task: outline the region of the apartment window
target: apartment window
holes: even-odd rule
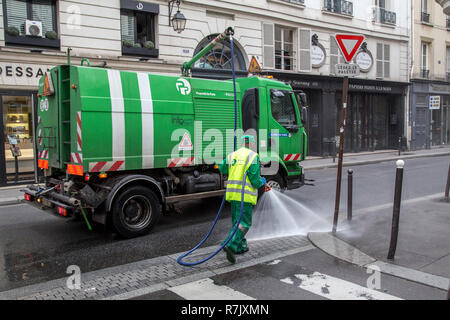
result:
[[[159,5],[145,2],[140,2],[128,0],[121,0],[121,25],[122,47],[122,53],[125,55],[131,55],[149,57],[157,57],[159,52],[156,48],[156,32],[155,28],[157,24],[156,22],[159,12]]]
[[[4,0],[3,5],[5,33],[5,41],[7,44],[31,46],[42,47],[48,47],[59,48],[60,44],[58,37],[56,18],[56,5],[54,0]]]
[[[231,70],[232,66],[231,44],[228,38],[218,43],[208,52],[199,60],[194,64],[194,68],[205,69],[209,70],[213,69],[226,70]],[[234,49],[234,60],[235,68],[237,72],[246,72],[247,70],[244,55],[239,48],[235,44]],[[219,34],[211,34],[202,40],[196,48],[194,52],[194,56],[197,54],[213,41]],[[193,71],[199,71],[198,69]]]
[[[390,4],[391,6],[390,0],[375,0],[374,19],[376,22],[395,25],[396,23],[396,13],[392,11],[390,11]]]
[[[296,61],[295,56],[296,53],[294,49],[294,30],[292,29],[284,28],[279,26],[275,26],[275,68],[283,70],[294,70]]]
[[[422,42],[421,49],[421,77],[424,78],[428,78],[429,76],[429,62],[428,64],[429,58],[429,44],[425,42]]]
[[[346,15],[353,16],[353,4],[351,1],[339,0],[324,0],[324,4],[323,8],[325,11]]]
[[[377,78],[390,78],[390,46],[389,44],[377,43],[377,68],[376,75],[377,73]]]
[[[428,0],[422,0],[422,4],[421,21],[426,23],[430,23],[430,14],[428,10]]]
[[[447,47],[446,50],[446,79],[449,80],[450,80],[450,47]]]

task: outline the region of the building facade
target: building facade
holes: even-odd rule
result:
[[[410,99],[411,103],[410,115],[411,133],[411,148],[416,149],[429,148],[442,145],[450,144],[450,18],[442,12],[442,8],[437,2],[429,0],[414,0],[412,25],[413,33],[411,41],[413,50]]]
[[[345,1],[341,0],[222,0],[182,0],[179,9],[187,19],[185,31],[176,33],[170,23],[169,11],[175,12],[177,7],[172,8],[170,2],[159,0],[99,0],[94,2],[89,0],[0,0],[0,140],[4,143],[0,150],[0,184],[15,182],[15,159],[10,148],[15,142],[20,148],[21,154],[17,159],[21,179],[34,179],[37,174],[34,161],[37,100],[38,79],[52,66],[67,63],[67,52],[70,47],[71,63],[80,64],[83,57],[89,59],[91,66],[104,66],[117,69],[143,71],[164,74],[180,74],[180,65],[198,52],[216,35],[231,25],[235,30],[235,62],[238,76],[247,76],[249,64],[253,56],[258,60],[266,74],[291,84],[295,90],[304,90],[308,95],[310,106],[307,128],[309,135],[309,154],[326,156],[334,153],[342,106],[342,79],[335,75],[334,65],[343,61],[333,36],[337,33],[359,33],[366,36],[365,44],[355,59],[362,71],[360,76],[350,80],[350,94],[346,141],[346,151],[364,151],[396,147],[398,138],[407,132],[408,83],[410,70],[410,1],[378,0]],[[194,65],[193,75],[198,77],[231,78],[231,61],[230,45],[226,40]]]

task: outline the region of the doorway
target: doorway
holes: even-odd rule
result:
[[[358,153],[359,152],[381,150],[385,149],[396,148],[398,144],[398,139],[401,135],[402,129],[402,110],[401,99],[395,95],[387,95],[372,93],[349,93],[348,106],[346,117],[346,126],[344,142],[344,152]],[[338,110],[336,122],[336,137],[339,137],[339,130],[341,126],[342,118],[342,93],[336,93],[336,102]]]
[[[7,92],[0,92],[0,112],[1,116],[0,127],[0,140],[3,144],[0,148],[0,185],[11,185],[36,181],[36,166],[35,155],[34,130],[33,115],[36,111],[33,109],[36,104],[36,95],[31,92],[15,91],[9,91]]]

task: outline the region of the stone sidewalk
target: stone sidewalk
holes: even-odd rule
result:
[[[379,261],[387,262],[438,276],[450,278],[450,203],[441,201],[444,193],[403,201],[401,206],[398,239],[395,259],[391,260],[387,259],[390,244],[393,210],[392,206],[367,208],[354,212],[352,221],[341,220],[336,236],[340,239],[354,246],[363,252]],[[345,213],[341,215],[341,219],[345,219]]]
[[[217,256],[198,266],[190,267],[185,267],[178,264],[177,259],[182,253],[173,254],[123,265],[85,273],[81,269],[81,289],[69,289],[67,283],[69,277],[42,283],[0,292],[0,300],[69,300],[112,299],[117,300],[128,299],[171,287],[244,268],[278,259],[286,256],[309,250],[314,248],[305,236],[292,236],[283,238],[255,241],[248,241],[253,249],[244,255],[237,257],[237,263],[232,265],[227,261],[223,252],[219,252]],[[185,262],[198,261],[205,258],[218,249],[218,245],[200,249],[185,259]]]

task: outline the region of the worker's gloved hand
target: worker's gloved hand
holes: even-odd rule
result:
[[[267,182],[266,178],[262,177],[261,176],[261,181],[264,186]]]

